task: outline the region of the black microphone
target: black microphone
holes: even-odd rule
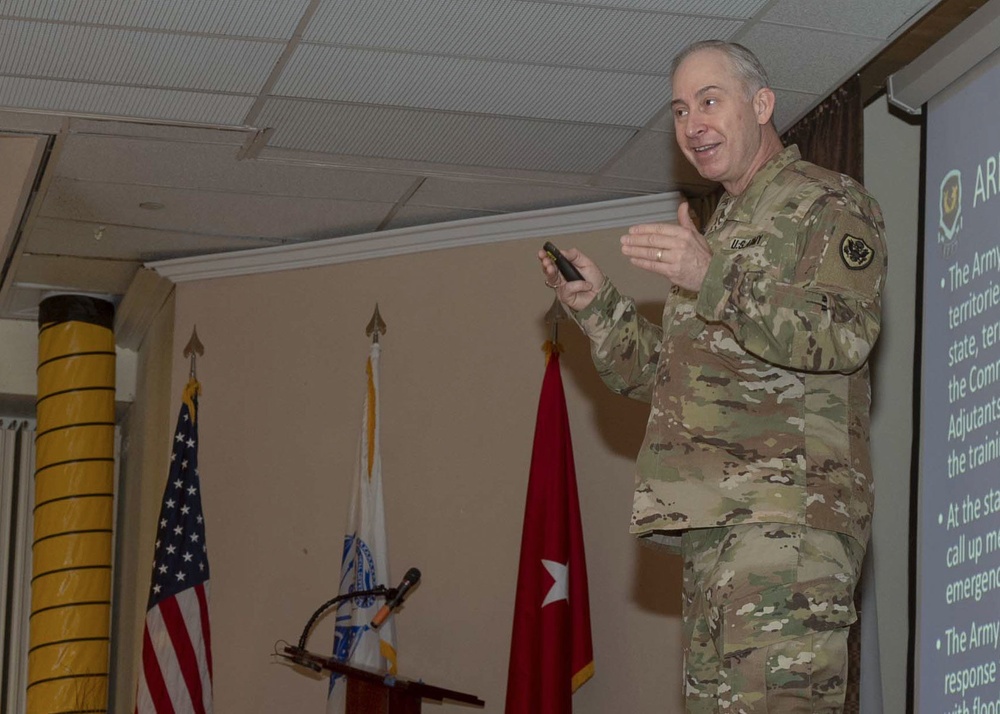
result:
[[[397,609],[403,602],[410,589],[419,582],[421,575],[420,571],[416,568],[410,568],[403,577],[393,596],[382,606],[371,621],[370,626],[375,630],[386,620],[393,610]]]

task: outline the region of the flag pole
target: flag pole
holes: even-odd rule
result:
[[[366,335],[371,338],[373,344],[379,343],[379,335],[387,333],[387,327],[379,312],[378,303],[376,303],[372,317],[366,328]]]
[[[545,322],[550,328],[550,340],[546,342],[543,348],[548,355],[553,350],[558,351],[562,349],[558,341],[558,335],[559,323],[566,320],[567,316],[563,307],[558,298],[554,298],[552,305],[545,315]]]
[[[189,341],[183,351],[183,356],[190,357],[190,370],[189,375],[191,379],[196,379],[196,357],[204,355],[204,347],[197,335],[196,326],[194,326]]]

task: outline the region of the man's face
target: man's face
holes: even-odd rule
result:
[[[721,182],[728,191],[738,193],[747,185],[761,163],[758,159],[762,144],[762,126],[770,120],[770,110],[761,112],[760,94],[769,90],[762,90],[749,99],[743,84],[733,70],[728,57],[715,49],[703,49],[687,57],[673,76],[673,112],[677,142],[685,156],[704,178]]]

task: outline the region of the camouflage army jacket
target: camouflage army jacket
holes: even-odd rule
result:
[[[646,434],[637,459],[637,483],[630,531],[671,545],[670,532],[693,528],[760,522],[794,523],[844,533],[866,544],[869,535],[874,495],[868,434],[871,396],[867,358],[880,330],[880,296],[887,265],[883,221],[879,205],[853,180],[801,160],[797,147],[791,145],[761,168],[743,194],[723,197],[704,234],[714,253],[703,286],[697,295],[673,286],[665,303],[661,327],[637,315],[635,304],[606,279],[594,301],[574,316],[592,342],[592,355],[602,379],[614,391],[652,404]]]

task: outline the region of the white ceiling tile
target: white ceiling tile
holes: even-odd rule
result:
[[[741,21],[716,17],[686,16],[575,4],[518,2],[490,0],[418,0],[402,3],[395,0],[376,2],[369,0],[346,0],[321,5],[305,34],[306,41],[356,47],[362,45],[381,49],[571,67],[666,74],[669,70],[670,58],[693,37],[729,37],[741,27]],[[600,27],[599,39],[593,28]]]
[[[215,252],[254,248],[280,244],[281,240],[274,238],[219,236],[196,233],[158,230],[146,228],[46,218],[40,218],[31,222],[25,236],[25,252],[33,254],[64,255],[145,262]]]
[[[660,191],[666,191],[678,183],[687,184],[704,182],[677,148],[673,133],[646,131],[637,136],[602,173],[604,176],[637,179],[654,183]]]
[[[585,185],[590,177],[584,173],[570,173],[554,171],[541,171],[481,165],[474,166],[437,162],[330,153],[264,146],[258,154],[258,159],[265,161],[273,161],[294,166],[327,166],[352,170],[370,170],[417,177],[424,176],[437,176],[450,177],[462,180],[523,180],[531,182],[547,182],[571,185]]]
[[[691,14],[748,19],[769,2],[769,0],[574,0],[581,5],[623,8],[657,12]],[[537,0],[513,0],[520,2],[534,2]],[[545,2],[551,0],[539,0]]]
[[[672,111],[660,111],[656,116],[654,120],[649,123],[646,128],[650,130],[669,133],[672,138],[674,135],[674,125]]]
[[[112,261],[71,256],[38,256],[25,254],[21,257],[18,267],[17,282],[23,286],[46,286],[52,289],[60,289],[109,294],[124,294],[141,263],[130,261]]]
[[[382,229],[394,229],[420,225],[425,225],[495,215],[496,212],[420,206],[403,206]]]
[[[776,99],[775,104],[774,121],[779,133],[786,131],[800,118],[822,100],[825,95],[779,90],[775,90]]]
[[[596,169],[635,132],[629,129],[581,124],[564,124],[526,120],[348,105],[272,100],[266,104],[261,116],[263,125],[278,127],[270,142],[271,146],[353,155],[544,171],[588,172]]]
[[[69,134],[91,135],[107,137],[130,138],[152,141],[188,143],[217,144],[233,147],[242,147],[256,135],[256,130],[251,127],[238,126],[232,127],[210,127],[152,122],[139,122],[109,118],[71,117],[68,122]]]
[[[290,38],[310,0],[214,0],[210,2],[167,2],[163,0],[55,0],[4,0],[0,5],[3,15],[33,19],[179,31],[265,38]]]
[[[167,120],[197,123],[240,126],[252,105],[253,97],[169,90],[5,77],[0,76],[0,105],[38,110]]]
[[[876,5],[868,0],[838,0],[834,2],[827,0],[778,0],[769,6],[759,19],[763,22],[834,32],[859,35],[871,38],[887,39],[917,12],[931,4],[924,0],[881,0]]]
[[[760,23],[752,26],[740,41],[757,55],[767,72],[773,88],[825,95],[833,90],[874,55],[882,44],[878,40],[856,36],[810,30],[795,30],[795,43],[788,40],[790,29],[780,25]]]
[[[758,52],[770,72],[778,98],[775,124],[783,131],[874,55],[889,37],[937,2],[918,0],[274,0],[0,0],[0,131],[38,131],[56,137],[48,171],[3,289],[3,316],[20,315],[38,299],[19,280],[111,293],[122,288],[140,261],[367,233],[381,226],[400,227],[679,189],[698,194],[708,186],[675,150],[669,112],[669,64],[675,52],[692,40],[737,38]],[[163,210],[140,210],[143,200],[163,203]],[[248,147],[253,158],[237,160]]]
[[[64,122],[63,117],[47,114],[38,114],[21,111],[6,111],[0,110],[0,126],[2,131],[30,132],[55,134],[61,129]]]
[[[11,283],[4,308],[3,317],[9,319],[37,321],[39,303],[45,298],[45,291],[40,288],[20,286],[16,283]],[[34,400],[32,399],[30,415],[34,415]],[[11,398],[5,395],[4,399]]]
[[[367,232],[375,229],[392,207],[392,203],[382,203],[268,196],[86,182],[57,179],[50,185],[39,213],[41,217],[83,221],[91,223],[125,225],[173,231],[220,235],[275,238],[290,242]],[[139,203],[154,202],[164,204],[163,210],[144,210]]]
[[[284,43],[180,35],[46,23],[1,20],[0,25],[0,73],[13,76],[96,82],[137,86],[256,93],[260,90],[284,48]]]
[[[62,178],[153,187],[162,186],[264,195],[370,201],[394,201],[408,191],[414,181],[414,177],[373,171],[354,171],[332,167],[293,166],[252,159],[237,160],[238,147],[221,144],[192,143],[112,136],[70,135],[63,143],[56,174]]]
[[[298,47],[273,91],[275,95],[397,107],[416,108],[635,126],[642,126],[668,97],[667,80],[659,75],[597,71],[576,68],[502,62],[312,45]]]
[[[430,178],[425,181],[409,200],[407,206],[431,206],[486,210],[497,212],[514,212],[588,203],[632,196],[633,192],[618,192],[605,188],[596,189],[577,186],[562,186],[521,181],[498,182],[494,181],[474,181],[454,179]]]

